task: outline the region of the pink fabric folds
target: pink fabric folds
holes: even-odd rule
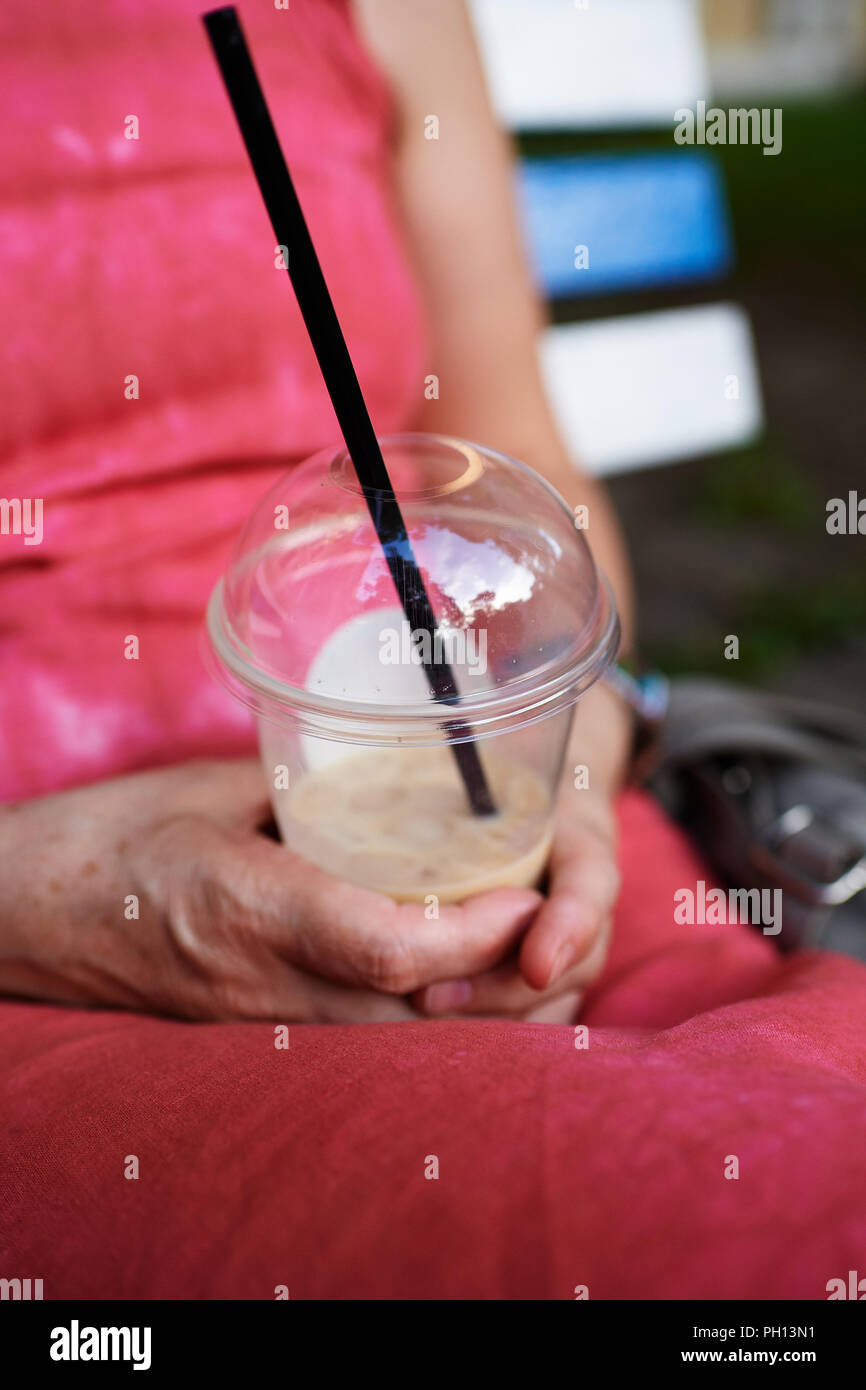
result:
[[[610,965],[587,1009],[585,1040],[571,1028],[474,1021],[343,1027],[290,1027],[288,1049],[277,1050],[269,1024],[192,1025],[138,1016],[0,1003],[0,1129],[5,1139],[0,1167],[0,1270],[44,1279],[45,1298],[271,1298],[287,1284],[291,1298],[573,1299],[582,1286],[592,1299],[826,1299],[828,1281],[866,1267],[866,1044],[866,969],[837,956],[804,955],[784,963],[766,940],[745,927],[671,926],[673,892],[706,873],[701,863],[650,800],[632,793],[621,803],[622,851],[627,870]],[[139,1157],[139,1179],[123,1177],[128,1154]]]

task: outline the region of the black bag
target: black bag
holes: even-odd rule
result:
[[[866,719],[822,703],[752,690],[705,678],[671,679],[658,759],[648,785],[669,812],[696,836],[707,858],[726,885],[747,889],[782,889],[782,930],[775,940],[782,949],[817,945],[866,960]]]

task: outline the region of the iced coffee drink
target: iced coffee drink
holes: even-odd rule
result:
[[[474,894],[498,888],[535,886],[543,873],[550,846],[549,794],[544,782],[529,769],[494,754],[483,759],[497,809],[493,816],[473,815],[448,748],[415,748],[410,764],[403,753],[385,749],[356,754],[304,773],[286,794],[284,815],[278,800],[277,817],[284,838],[293,849],[339,877],[377,889],[398,900],[423,901],[432,894],[442,903],[458,902]]]
[[[544,480],[517,461],[467,441],[410,433],[378,441],[436,628],[414,629],[413,570],[400,571],[371,518],[370,507],[345,447],[325,449],[287,471],[253,509],[208,607],[208,630],[216,675],[257,717],[262,764],[282,839],[288,848],[329,873],[404,901],[454,903],[490,889],[541,885],[550,851],[553,818],[576,705],[616,654],[620,632],[609,588],[596,569],[585,535],[566,504]],[[467,773],[469,743],[491,795],[478,797],[478,779]],[[443,694],[430,670],[445,660],[455,688]]]

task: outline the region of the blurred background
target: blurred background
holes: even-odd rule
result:
[[[864,335],[864,150],[866,146],[866,1],[849,0],[471,0],[493,98],[521,153],[520,188],[530,252],[554,322],[543,347],[543,363],[562,426],[576,455],[607,480],[628,534],[637,574],[643,654],[670,673],[696,671],[827,698],[862,709],[866,703],[866,536],[827,534],[827,502],[866,488],[862,423],[866,354]],[[708,107],[781,109],[782,149],[772,156],[753,144],[676,144],[675,111]],[[723,657],[727,634],[740,637],[739,661]]]

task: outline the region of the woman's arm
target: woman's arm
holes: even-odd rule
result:
[[[356,0],[357,14],[370,46],[394,85],[402,115],[397,164],[398,195],[426,304],[431,336],[429,371],[438,375],[440,399],[427,401],[419,382],[419,428],[452,432],[507,452],[538,469],[572,504],[589,505],[589,536],[595,556],[614,587],[627,641],[631,637],[632,599],[628,564],[619,528],[603,487],[576,470],[556,429],[541,381],[535,350],[544,315],[530,280],[513,198],[510,145],[491,114],[471,25],[461,0],[439,0],[434,4],[406,4],[404,0]],[[425,117],[438,116],[439,139],[425,139]]]
[[[544,315],[530,280],[515,207],[509,142],[492,115],[470,21],[462,0],[437,0],[436,4],[406,4],[404,0],[354,0],[360,30],[396,91],[401,123],[397,156],[397,193],[426,306],[431,342],[428,370],[439,377],[439,400],[425,400],[420,381],[418,428],[464,436],[517,457],[542,473],[572,506],[588,506],[588,537],[596,560],[612,584],[622,623],[626,650],[633,642],[633,599],[628,561],[618,523],[604,488],[577,470],[557,431],[541,381],[536,350]],[[578,732],[583,746],[593,748],[592,771],[600,788],[612,792],[621,781],[630,745],[630,719],[617,697],[599,688],[582,703]],[[438,140],[425,138],[426,117],[438,117]]]
[[[614,589],[627,648],[633,643],[633,601],[629,567],[618,523],[603,487],[578,471],[558,434],[543,388],[537,360],[537,341],[545,317],[530,280],[515,207],[509,142],[492,117],[472,28],[462,0],[439,0],[434,4],[408,4],[403,0],[353,0],[360,30],[396,92],[400,117],[396,190],[426,307],[431,342],[428,370],[439,378],[439,400],[424,400],[420,381],[418,428],[456,434],[498,449],[531,464],[553,484],[571,506],[588,506],[587,540]],[[550,895],[520,953],[523,976],[537,989],[549,986],[582,988],[600,967],[616,885],[611,798],[623,781],[631,744],[631,717],[617,696],[598,685],[582,700],[568,761],[589,766],[590,790],[576,791],[569,776],[563,782],[561,834]],[[461,1007],[467,1011],[520,1009],[527,1002],[520,982],[511,977],[503,991],[500,972],[492,981],[474,982],[473,995]],[[429,116],[438,118],[438,139],[426,139]],[[571,950],[572,967],[562,966]]]

